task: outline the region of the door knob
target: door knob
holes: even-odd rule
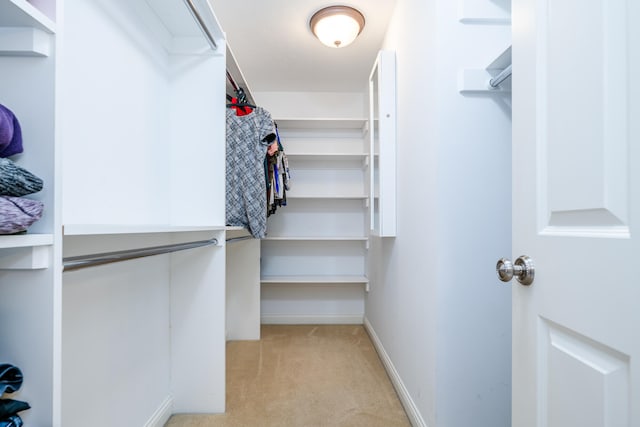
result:
[[[497,263],[496,268],[496,272],[500,280],[504,282],[508,282],[515,276],[519,283],[527,286],[532,284],[534,279],[535,271],[533,260],[524,254],[516,259],[513,263],[508,258],[501,258]]]

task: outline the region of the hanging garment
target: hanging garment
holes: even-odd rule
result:
[[[277,123],[275,126],[276,134],[276,138],[278,146],[281,156],[279,159],[280,168],[282,175],[283,184],[286,191],[290,190],[290,176],[288,160],[283,146],[281,140],[279,133]],[[285,206],[286,204],[286,197],[285,199]]]
[[[256,107],[250,114],[238,116],[234,109],[226,109],[226,224],[233,226],[241,226],[249,230],[253,237],[263,239],[266,235],[266,213],[264,205],[265,201],[266,185],[263,166],[268,146],[275,138],[275,130],[272,118],[269,112],[260,107]]]
[[[278,207],[287,206],[286,192],[290,187],[288,164],[287,158],[280,143],[280,149],[275,155],[267,157],[266,161],[268,186],[267,195],[267,217],[276,213]]]
[[[237,105],[233,105],[229,108],[235,110],[237,116],[242,116],[250,114],[253,110],[252,108],[247,105],[248,106]],[[230,99],[230,100],[232,104],[236,104],[239,102],[237,98],[234,97]]]

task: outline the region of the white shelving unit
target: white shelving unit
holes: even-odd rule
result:
[[[378,55],[369,79],[369,95],[370,151],[374,156],[369,169],[370,213],[370,228],[373,235],[380,237],[395,237],[396,233],[396,77],[395,52],[387,50],[381,50]]]
[[[43,179],[44,187],[42,191],[25,197],[40,200],[45,204],[42,218],[30,227],[26,235],[0,235],[0,363],[10,363],[19,367],[25,376],[21,390],[11,396],[15,399],[28,401],[32,409],[21,414],[26,425],[51,425],[56,417],[58,393],[60,384],[59,359],[59,324],[61,281],[55,262],[59,255],[59,180],[56,174],[56,128],[55,124],[56,50],[57,30],[55,20],[26,0],[5,0],[0,3],[0,102],[12,111],[19,120],[22,130],[24,153],[11,157],[16,163]]]
[[[0,363],[13,363],[24,372],[24,384],[12,398],[29,402],[31,409],[20,414],[27,426],[111,426],[125,419],[132,425],[162,426],[172,412],[224,412],[225,295],[224,159],[217,154],[224,145],[224,103],[226,40],[207,0],[192,0],[218,47],[212,49],[185,3],[168,0],[1,0],[0,5],[0,101],[17,115],[23,132],[24,152],[11,159],[44,180],[44,190],[27,197],[43,201],[45,214],[23,235],[0,236]],[[63,273],[63,257],[208,239],[215,237],[221,244]]]
[[[261,254],[261,282],[268,298],[269,286],[292,286],[295,293],[295,287],[331,285],[330,292],[337,292],[335,285],[369,284],[365,273],[368,247],[367,212],[368,201],[366,181],[369,155],[366,134],[366,118],[333,118],[297,119],[288,118],[276,120],[289,162],[292,178],[292,188],[287,194],[288,204],[268,219],[268,236],[262,241]]]

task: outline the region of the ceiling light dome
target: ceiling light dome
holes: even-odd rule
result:
[[[362,30],[364,26],[365,22],[364,16],[356,9],[346,6],[329,6],[318,11],[312,16],[309,24],[312,31],[317,38],[324,44],[329,47],[338,48],[344,47],[352,43]]]

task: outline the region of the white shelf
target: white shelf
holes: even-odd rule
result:
[[[370,283],[365,275],[368,244],[369,238],[363,235],[366,229],[365,208],[367,199],[364,168],[371,162],[365,138],[368,120],[360,117],[342,118],[276,118],[290,166],[293,183],[292,191],[287,193],[288,207],[283,209],[283,216],[271,219],[272,233],[262,240],[261,284],[271,287],[266,290],[282,287],[287,293],[305,285],[327,286],[315,296],[327,300],[340,299],[341,290],[335,288],[347,285],[362,285],[366,291]]]
[[[45,246],[53,244],[53,234],[23,234],[21,235],[4,235],[0,236],[0,249],[22,248],[26,247]]]
[[[322,129],[363,129],[366,123],[366,118],[280,118],[274,120],[278,125],[278,129],[301,129],[305,130]]]
[[[321,199],[332,200],[330,199],[339,200],[364,200],[368,199],[368,196],[363,194],[359,195],[314,195],[306,194],[299,195],[295,194],[287,193],[287,200],[294,199]]]
[[[309,153],[291,152],[285,151],[287,157],[311,157],[309,158],[318,157],[331,157],[354,158],[363,158],[368,156],[368,153],[347,153],[331,152],[325,153],[319,152]]]
[[[176,226],[159,224],[157,225],[129,225],[107,224],[70,224],[63,227],[64,236],[99,235],[126,234],[163,233],[176,233],[189,232],[212,231],[221,231],[229,228],[222,226]]]
[[[344,284],[349,283],[362,284],[366,284],[370,281],[364,276],[265,276],[261,278],[261,284],[284,284],[289,283],[312,284]]]
[[[37,56],[44,57],[49,56],[51,51],[52,37],[51,35],[41,30],[33,28],[26,28],[21,27],[17,28],[0,28],[0,56]]]
[[[362,236],[267,236],[262,240],[271,241],[361,241],[366,242],[369,238]]]
[[[498,2],[467,0],[459,0],[458,9],[459,21],[464,24],[487,25],[509,25],[511,22],[511,12],[510,7],[506,8],[497,4]]]
[[[6,0],[0,3],[0,56],[49,56],[53,42],[51,34],[55,33],[55,23],[34,6],[24,0]]]
[[[8,235],[0,236],[0,270],[13,270],[18,269],[23,270],[41,269],[49,267],[50,249],[53,243],[53,235],[49,234],[25,234],[23,235]]]
[[[42,12],[25,0],[3,0],[0,4],[0,27],[24,27],[38,29],[52,34],[56,32],[56,24]]]

